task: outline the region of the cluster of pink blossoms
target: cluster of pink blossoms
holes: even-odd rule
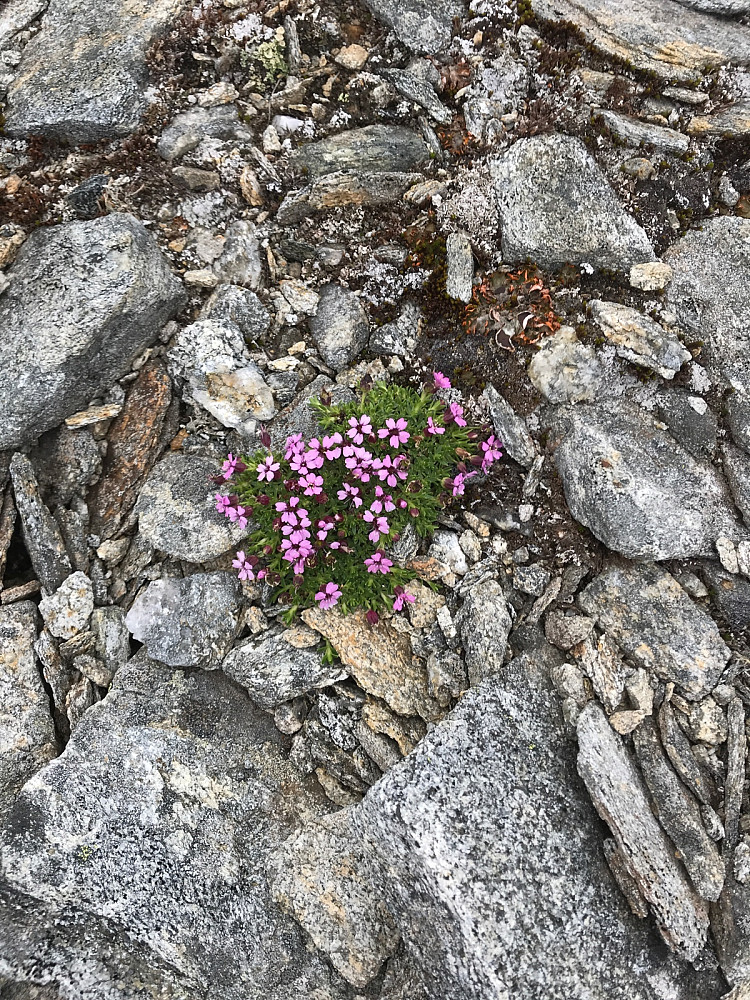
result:
[[[354,555],[346,540],[342,512],[315,517],[314,506],[329,503],[323,471],[325,463],[342,459],[348,476],[335,495],[369,529],[367,537],[376,549],[363,560],[367,573],[388,575],[394,565],[381,546],[394,533],[388,516],[395,511],[405,511],[414,518],[421,512],[403,497],[395,498],[391,491],[403,485],[409,475],[410,459],[403,449],[413,436],[405,417],[388,418],[383,428],[374,429],[370,415],[350,416],[346,429],[305,441],[301,433],[288,436],[283,449],[283,461],[288,463],[288,473],[282,469],[282,459],[270,452],[270,436],[265,432],[261,439],[269,451],[254,470],[259,484],[283,483],[288,498],[275,503],[274,529],[281,536],[277,546],[265,545],[266,557],[278,552],[300,582],[308,567],[334,563],[337,550]],[[425,439],[443,435],[450,424],[466,427],[463,408],[457,403],[447,404],[440,424],[430,415],[426,426],[415,429]],[[272,585],[280,582],[279,574],[258,567],[259,559],[239,551],[233,563],[241,580],[268,580]],[[216,509],[245,529],[253,509],[242,505],[238,496],[227,492],[216,492]],[[499,442],[492,435],[481,443],[481,453],[470,461],[484,472],[501,456]],[[343,595],[338,583],[330,579],[313,597],[323,609],[335,607]],[[247,465],[230,453],[215,481],[224,484],[247,470]],[[461,461],[454,479],[444,481],[455,496],[463,495],[466,482],[479,471],[477,467],[470,471]],[[398,611],[415,599],[400,586],[393,587],[393,609]],[[450,389],[450,381],[441,372],[434,372],[432,390]],[[386,444],[395,454],[376,454],[366,445]],[[255,500],[268,507],[272,499],[262,492]],[[369,612],[368,620],[377,621],[377,612]]]

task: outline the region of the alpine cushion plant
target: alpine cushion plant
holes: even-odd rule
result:
[[[380,383],[364,390],[357,401],[333,406],[328,399],[313,402],[321,429],[320,437],[305,441],[299,433],[288,437],[283,449],[273,453],[267,431],[260,434],[264,449],[243,460],[230,454],[214,480],[220,487],[215,497],[217,510],[244,526],[251,517],[257,527],[233,562],[241,580],[263,580],[277,591],[278,599],[296,608],[317,605],[325,609],[339,605],[344,612],[365,607],[370,623],[378,622],[378,610],[399,611],[415,598],[404,589],[415,573],[397,566],[387,552],[410,522],[422,538],[434,531],[439,510],[464,493],[466,482],[501,458],[501,444],[485,429],[469,428],[460,404],[443,402],[437,392],[451,387],[448,378],[438,371],[423,391]]]

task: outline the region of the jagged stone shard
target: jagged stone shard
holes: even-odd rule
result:
[[[601,706],[591,701],[581,712],[577,724],[579,744],[578,769],[598,812],[610,828],[623,857],[627,872],[635,882],[641,894],[651,907],[661,934],[672,949],[690,960],[695,959],[705,945],[708,927],[708,908],[691,886],[684,870],[675,857],[673,848],[652,812],[641,776],[621,738],[611,727]]]
[[[57,754],[55,735],[49,698],[44,688],[34,649],[40,623],[35,605],[29,601],[0,608],[0,818],[4,817],[21,785]]]
[[[469,691],[450,715],[435,727],[406,760],[392,768],[350,812],[354,828],[383,866],[372,894],[384,896],[408,951],[429,981],[429,996],[457,1000],[541,1000],[579,1000],[603,996],[610,1000],[654,1000],[661,989],[676,1000],[702,996],[717,1000],[722,990],[712,975],[696,972],[656,944],[650,927],[633,915],[615,884],[602,853],[600,824],[575,772],[574,751],[547,675],[544,654],[538,651],[512,661],[502,674]]]
[[[35,230],[25,243],[9,273],[13,279],[10,287],[0,299],[0,397],[3,401],[3,417],[0,423],[0,450],[19,447],[82,408],[130,370],[132,359],[155,340],[159,331],[183,304],[185,293],[147,229],[131,215],[115,213],[102,218]]]
[[[664,680],[676,683],[687,698],[697,700],[714,689],[731,653],[723,641],[713,620],[692,601],[672,576],[655,565],[634,564],[608,567],[580,594],[579,603],[621,648],[639,664]]]
[[[136,128],[145,105],[143,93],[148,81],[146,56],[149,45],[185,8],[185,0],[155,0],[147,4],[134,0],[104,5],[94,0],[51,0],[43,19],[41,29],[25,48],[18,75],[8,91],[6,134],[16,137],[38,136],[76,144],[127,135]]]
[[[23,923],[47,945],[36,956],[46,975],[61,982],[98,963],[102,982],[100,995],[111,995],[103,986],[125,974],[141,980],[144,993],[125,990],[128,996],[163,995],[151,970],[169,965],[170,997],[242,997],[251,1000],[299,1000],[313,996],[340,997],[321,958],[309,953],[293,920],[283,916],[271,899],[266,876],[268,857],[303,819],[329,811],[313,779],[304,778],[288,760],[284,742],[269,716],[254,707],[243,693],[219,672],[173,670],[140,654],[119,671],[110,694],[82,717],[65,752],[24,786],[1,839],[4,882],[20,901],[35,901]],[[133,970],[121,969],[116,950],[108,945],[113,932],[131,948]],[[62,921],[70,933],[51,935],[53,925]],[[56,962],[67,953],[69,970]],[[29,970],[13,969],[16,979]]]
[[[744,537],[745,531],[733,518],[727,488],[711,464],[697,461],[648,414],[618,398],[616,404],[602,403],[557,409],[552,425],[561,437],[554,457],[572,514],[609,548],[631,559],[665,559],[715,555],[715,539],[723,533],[733,538]]]
[[[534,13],[546,20],[572,22],[596,48],[608,55],[625,61],[637,69],[653,73],[665,80],[692,81],[705,70],[730,61],[743,66],[750,64],[750,28],[691,10],[672,0],[531,0]],[[699,0],[704,10],[710,6],[710,0]],[[719,0],[713,7],[727,6]]]

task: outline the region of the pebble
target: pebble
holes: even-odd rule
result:
[[[367,49],[360,45],[356,44],[351,44],[340,49],[334,58],[336,63],[346,69],[353,71],[361,70],[367,61],[369,54]]]
[[[94,598],[91,580],[84,573],[77,571],[66,578],[52,595],[43,597],[40,603],[40,611],[45,624],[54,637],[66,640],[85,630],[94,608]]]

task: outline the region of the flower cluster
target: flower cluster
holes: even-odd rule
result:
[[[354,403],[333,407],[328,401],[314,404],[323,433],[306,441],[300,433],[288,436],[282,448],[271,450],[268,432],[261,434],[264,450],[244,460],[230,454],[217,477],[216,509],[241,526],[258,525],[233,563],[241,580],[260,580],[279,590],[279,598],[298,606],[316,603],[323,608],[367,608],[370,623],[378,620],[378,609],[399,611],[415,598],[404,588],[414,573],[398,566],[389,551],[410,521],[422,537],[433,531],[439,509],[463,494],[468,480],[491,467],[503,454],[496,437],[468,427],[461,404],[444,404],[437,393],[451,386],[448,378],[437,371],[423,393],[397,386],[376,385]]]

